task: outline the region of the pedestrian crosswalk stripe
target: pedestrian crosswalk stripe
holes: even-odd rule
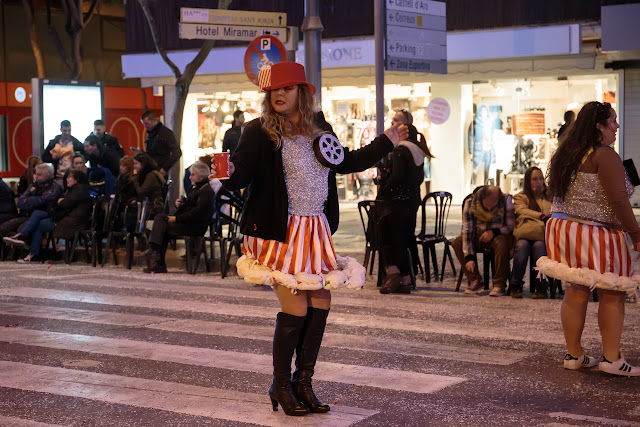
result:
[[[188,347],[175,345],[82,335],[33,330],[20,328],[1,328],[0,333],[0,342],[4,342],[36,347],[53,348],[74,351],[176,363],[272,375],[272,356],[211,349]],[[314,379],[347,384],[416,393],[431,393],[467,380],[465,378],[379,368],[318,361]]]
[[[0,426],[7,427],[64,427],[58,424],[52,424],[39,422],[20,418],[8,417],[0,415]]]
[[[0,302],[0,314],[33,318],[64,320],[86,322],[94,324],[145,327],[165,331],[191,333],[268,341],[272,341],[274,326],[250,325],[227,322],[221,322],[130,314],[84,310],[68,308],[27,305]],[[495,350],[470,347],[464,347],[412,341],[337,333],[326,331],[323,341],[323,348],[339,348],[371,352],[386,353],[407,356],[426,357],[494,365],[510,365],[528,356],[528,352],[501,350],[499,359],[495,357]]]
[[[255,394],[176,383],[52,367],[4,361],[0,361],[0,386],[43,393],[95,400],[110,403],[155,409],[190,415],[269,426],[281,426],[285,415],[281,412],[273,413],[267,394]],[[377,413],[377,411],[333,405],[330,413],[309,416],[295,425],[349,426]]]
[[[597,417],[586,415],[575,414],[563,412],[556,412],[548,414],[550,417],[557,418],[564,418],[574,420],[576,421],[596,423],[599,425],[604,425],[627,426],[640,427],[640,423],[636,422],[609,418]]]
[[[8,296],[45,299],[93,304],[115,305],[123,307],[131,307],[185,312],[195,312],[216,315],[251,317],[274,319],[280,309],[276,306],[269,307],[239,304],[133,296],[127,296],[74,291],[33,288],[8,288],[0,290],[0,296]],[[557,332],[548,329],[534,337],[529,329],[511,329],[506,337],[503,329],[497,329],[491,324],[475,324],[473,328],[451,322],[427,319],[401,317],[404,312],[398,311],[398,317],[344,313],[332,311],[327,322],[332,325],[343,325],[350,328],[359,327],[421,332],[506,340],[534,341],[540,343],[565,344],[561,329]],[[598,339],[597,331],[584,331],[583,340]]]

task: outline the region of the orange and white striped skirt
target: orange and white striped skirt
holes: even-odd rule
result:
[[[547,256],[539,259],[537,263],[537,268],[543,277],[548,276],[571,283],[587,286],[592,289],[599,288],[622,291],[632,293],[637,289],[640,279],[639,275],[634,275],[629,248],[631,244],[627,233],[608,227],[557,218],[551,218],[546,224],[546,236]]]
[[[353,258],[343,258],[335,253],[327,218],[323,214],[316,216],[305,216],[289,215],[288,224],[285,242],[264,239],[245,235],[242,249],[243,255],[237,262],[238,273],[251,283],[271,285],[277,283],[295,290],[312,290],[324,288],[330,289],[341,287],[361,288],[364,284],[364,268]]]

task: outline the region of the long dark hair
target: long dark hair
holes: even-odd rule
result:
[[[142,165],[141,169],[138,173],[138,183],[140,184],[144,183],[146,176],[153,171],[158,169],[157,163],[147,153],[143,152],[139,152],[134,156],[133,160],[138,161]]]
[[[435,158],[430,151],[427,145],[426,140],[423,134],[419,132],[415,126],[411,124],[407,124],[408,128],[409,135],[407,140],[414,143],[420,147],[426,156],[429,160]],[[409,114],[405,110],[401,110],[402,113]]]
[[[585,154],[592,148],[598,147],[603,135],[595,125],[599,123],[605,127],[613,111],[610,103],[590,102],[583,106],[575,121],[559,139],[559,146],[551,158],[548,170],[548,178],[549,186],[552,196],[563,200],[568,190],[570,183],[575,179],[579,167]]]
[[[536,201],[536,197],[532,189],[531,180],[532,176],[535,171],[539,171],[544,176],[540,168],[533,166],[526,170],[524,177],[524,186],[523,191],[529,200],[528,204],[528,208],[536,211],[541,212],[541,208]],[[547,192],[547,186],[545,181],[543,181],[543,190],[542,194],[546,199],[548,197]]]

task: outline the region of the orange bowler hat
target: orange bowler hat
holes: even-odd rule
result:
[[[307,85],[312,95],[315,94],[316,90],[314,86],[306,81],[306,78],[304,66],[295,62],[281,62],[270,67],[270,70],[266,70],[264,66],[260,71],[260,75],[259,77],[261,90],[266,91],[274,90],[285,87],[294,85],[303,84]]]

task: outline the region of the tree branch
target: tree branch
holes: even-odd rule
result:
[[[150,3],[154,3],[156,0],[138,0],[138,2],[142,8],[146,19],[149,25],[149,28],[157,51],[161,56],[165,62],[171,69],[177,80],[183,76],[179,69],[169,58],[165,50],[160,46],[158,34],[156,26],[155,21],[151,12]]]
[[[30,40],[36,63],[38,78],[44,78],[46,75],[44,60],[39,44],[35,22],[35,10],[33,0],[22,0],[26,15],[29,28]]]
[[[90,6],[88,11],[84,16],[84,25],[86,25],[93,15],[95,9],[97,5],[101,3],[101,0],[93,0]]]
[[[62,61],[66,68],[70,71],[72,67],[71,66],[68,56],[63,46],[60,38],[52,22],[51,15],[51,7],[50,0],[46,0],[47,19],[47,23],[48,31],[54,43]]]

